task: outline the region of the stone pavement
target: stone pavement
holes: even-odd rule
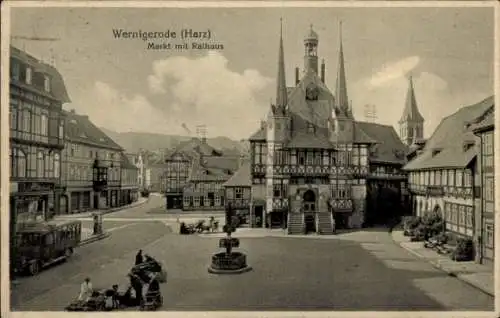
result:
[[[418,257],[426,260],[435,267],[475,287],[492,296],[494,296],[494,281],[493,266],[478,264],[472,261],[470,262],[456,262],[452,260],[447,256],[439,254],[433,250],[423,246],[423,242],[410,242],[409,237],[404,236],[402,231],[392,231],[392,239],[402,247]]]

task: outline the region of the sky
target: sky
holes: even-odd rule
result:
[[[475,103],[493,94],[494,26],[494,10],[490,8],[327,8],[15,8],[11,10],[11,36],[58,37],[59,41],[24,41],[14,38],[10,43],[45,61],[53,60],[64,79],[71,101],[63,107],[87,115],[96,125],[120,132],[134,131],[171,134],[195,135],[197,125],[206,125],[208,137],[225,136],[235,139],[247,138],[258,129],[261,120],[266,117],[271,101],[275,100],[280,18],[283,22],[286,81],[289,87],[294,81],[295,67],[303,68],[303,39],[311,24],[319,37],[318,56],[326,62],[326,85],[333,91],[335,86],[339,45],[339,21],[341,21],[348,94],[356,120],[372,121],[397,127],[403,109],[408,83],[408,75],[412,75],[419,109],[425,119],[424,134],[429,137],[442,118],[451,114],[461,107]],[[127,31],[176,32],[177,39],[155,39],[151,40],[116,38],[113,29]],[[188,42],[189,50],[152,50],[147,48],[149,41],[158,44],[170,42],[174,44]],[[210,31],[211,39],[179,39],[182,28],[205,32]],[[216,50],[190,48],[194,41],[223,45]],[[376,118],[365,117],[367,105],[375,105]]]

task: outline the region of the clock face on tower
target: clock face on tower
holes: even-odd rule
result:
[[[319,90],[317,86],[310,84],[306,89],[306,100],[317,100],[319,95]]]

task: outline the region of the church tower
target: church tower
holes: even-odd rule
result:
[[[280,164],[283,164],[283,154],[282,150],[289,137],[290,129],[290,118],[287,111],[288,97],[285,74],[284,54],[282,30],[282,21],[280,31],[279,49],[277,78],[276,103],[270,107],[267,119],[267,143],[268,147],[267,151],[266,174],[266,212],[269,213],[276,207],[274,202],[281,201],[273,197],[274,191],[274,184],[282,182],[282,176],[275,172],[275,167]]]
[[[348,98],[343,49],[342,38],[342,22],[340,22],[339,31],[339,52],[338,65],[334,104],[334,108],[332,112],[331,132],[334,140],[331,141],[341,143],[347,143],[352,142],[354,131],[354,120],[350,103]]]
[[[420,113],[418,109],[414,90],[412,77],[410,75],[408,89],[406,97],[405,107],[401,118],[399,122],[400,130],[400,137],[403,142],[404,143],[409,146],[415,141],[423,138],[423,130],[424,118]]]

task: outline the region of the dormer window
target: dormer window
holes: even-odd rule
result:
[[[26,84],[27,84],[31,85],[32,81],[32,71],[31,67],[27,66],[26,69]]]
[[[463,151],[465,152],[472,148],[474,146],[474,142],[472,141],[465,141],[463,145]]]
[[[50,79],[46,74],[44,77],[44,89],[46,92],[50,92]]]
[[[441,152],[442,149],[433,149],[432,151],[432,155],[433,157],[437,155]]]

